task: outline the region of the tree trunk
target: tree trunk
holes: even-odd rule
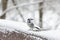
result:
[[[9,0],[2,0],[2,10],[4,11],[7,7],[7,1]],[[4,13],[0,18],[3,19],[5,19],[6,15],[6,13]]]
[[[40,24],[40,28],[42,28],[42,22],[43,18],[42,20],[43,14],[43,2],[40,2],[39,5],[39,9],[40,7],[39,12],[39,18]]]

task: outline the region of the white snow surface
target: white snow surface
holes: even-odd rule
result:
[[[19,22],[7,20],[0,19],[0,26],[2,26],[3,30],[4,28],[3,27],[7,28],[5,29],[10,28],[11,31],[11,28],[22,31],[23,32],[30,34],[33,34],[39,36],[43,36],[41,37],[46,38],[50,40],[60,40],[60,30],[55,30],[43,31],[32,31],[28,30],[30,29],[27,25],[27,24],[23,22]],[[0,27],[0,28],[1,28],[2,27]]]
[[[26,31],[30,29],[28,25],[26,23],[22,22],[11,21],[9,20],[0,19],[0,25],[1,27],[12,28],[14,29],[23,31],[24,29]],[[12,30],[11,29],[11,31],[12,31]]]
[[[42,38],[47,38],[49,40],[60,40],[60,30],[48,30],[50,31],[46,31],[34,32],[32,31],[30,32],[35,34],[36,35],[44,37]]]

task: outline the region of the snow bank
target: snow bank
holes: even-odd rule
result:
[[[49,40],[60,40],[60,30],[52,30],[48,31],[44,31],[36,32],[31,31],[29,32],[35,35],[42,36],[40,37],[47,38]]]
[[[16,29],[17,30],[23,31],[24,29],[26,31],[30,29],[28,25],[27,24],[23,22],[19,22],[7,20],[0,19],[0,26],[4,27],[8,28],[7,27]]]
[[[40,37],[46,38],[50,40],[50,39],[53,40],[60,40],[60,30],[55,30],[43,31],[32,31],[28,29],[30,29],[27,25],[27,24],[23,22],[19,22],[7,20],[0,19],[0,27],[1,25],[3,29],[3,27],[9,28],[7,27],[12,28],[13,28],[18,30],[22,32],[24,32],[28,34],[33,34],[37,36],[42,36]]]

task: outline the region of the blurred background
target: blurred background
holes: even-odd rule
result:
[[[0,18],[3,19],[15,21],[22,22],[26,22],[26,24],[28,19],[33,19],[32,23],[33,21],[33,25],[34,24],[39,27],[45,29],[54,29],[59,27],[60,19],[60,10],[59,12],[60,8],[60,4],[59,6],[60,2],[59,4],[60,0],[0,0]]]

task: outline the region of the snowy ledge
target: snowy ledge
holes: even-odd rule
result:
[[[8,20],[0,19],[0,27],[1,25],[0,29],[2,29],[3,31],[3,32],[7,30],[12,31],[19,32],[29,35],[34,36],[39,38],[46,39],[38,35],[36,35],[34,31],[28,30],[30,29],[28,25],[27,24],[23,22],[19,22]],[[4,28],[5,30],[3,30]]]
[[[8,30],[12,31],[21,32],[25,34],[35,36],[43,39],[47,38],[48,39],[53,39],[60,40],[60,30],[55,30],[43,31],[32,31],[28,29],[30,29],[27,24],[23,22],[19,22],[8,20],[6,20],[0,19],[0,25],[1,27],[0,28],[5,28],[3,27],[8,28],[10,28]],[[15,30],[10,30],[13,29]]]

